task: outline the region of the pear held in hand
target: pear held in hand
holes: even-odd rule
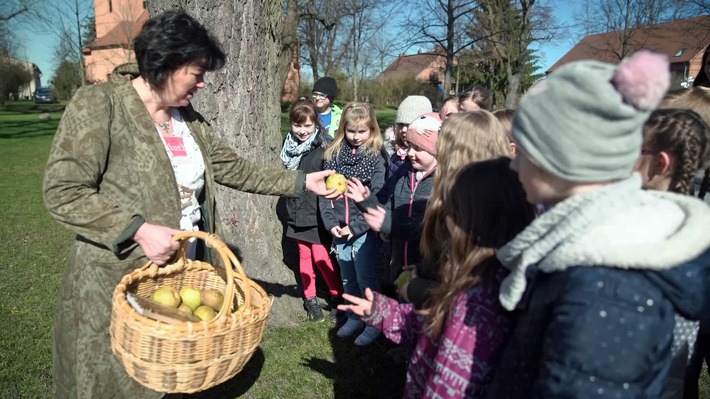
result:
[[[193,310],[197,309],[202,303],[202,295],[201,291],[193,287],[189,286],[186,286],[181,289],[179,293],[183,303],[190,307]]]
[[[344,193],[347,189],[347,180],[344,175],[337,173],[327,176],[326,183],[326,189],[330,190],[331,189],[336,188],[339,192]]]
[[[158,303],[175,308],[179,307],[181,303],[181,298],[178,292],[173,288],[169,286],[161,286],[151,295],[150,299]]]

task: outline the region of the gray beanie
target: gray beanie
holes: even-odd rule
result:
[[[670,84],[669,64],[666,56],[645,51],[641,51],[617,65],[591,61],[583,61],[566,64],[552,73],[544,80],[532,87],[522,98],[513,120],[513,138],[522,151],[544,169],[556,176],[572,182],[601,182],[629,177],[640,154],[642,139],[642,127],[652,110],[658,105]]]
[[[398,107],[395,122],[396,123],[410,124],[415,119],[423,114],[430,113],[433,111],[431,103],[427,97],[419,95],[410,95],[401,102]]]

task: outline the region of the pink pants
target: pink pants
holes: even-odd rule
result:
[[[300,271],[304,292],[306,298],[316,297],[315,271],[313,266],[314,262],[322,275],[329,289],[331,296],[339,296],[342,292],[342,283],[338,272],[334,267],[326,247],[321,244],[315,244],[298,240],[298,244],[300,260]]]

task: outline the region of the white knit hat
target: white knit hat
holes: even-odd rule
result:
[[[403,100],[398,106],[396,120],[395,118],[395,123],[409,124],[419,116],[433,111],[431,103],[427,97],[419,95],[410,95]]]

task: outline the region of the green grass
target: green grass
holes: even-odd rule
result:
[[[0,338],[0,398],[50,398],[52,367],[52,321],[58,288],[72,241],[72,234],[52,221],[42,204],[41,183],[43,170],[60,113],[52,113],[51,120],[39,122],[36,116],[47,109],[30,103],[19,103],[0,109],[0,220],[4,220],[0,228]],[[382,337],[368,348],[356,348],[350,340],[336,339],[334,323],[315,324],[304,321],[296,327],[267,329],[262,344],[242,372],[226,383],[204,392],[187,396],[194,399],[267,398],[401,398],[405,371],[404,365],[393,363],[385,354],[393,345]],[[394,119],[395,112],[390,109],[377,112],[382,126],[388,126]],[[701,397],[710,397],[708,378],[704,373],[701,380]]]

